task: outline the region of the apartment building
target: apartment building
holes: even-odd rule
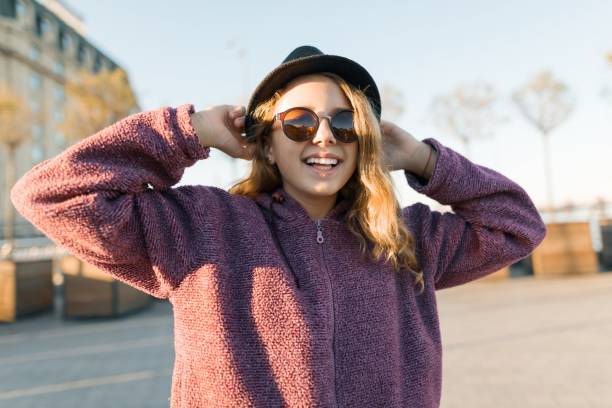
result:
[[[57,125],[63,121],[65,98],[64,84],[67,78],[78,69],[85,69],[96,72],[105,67],[111,69],[118,67],[112,59],[86,38],[85,29],[82,18],[67,5],[57,0],[0,0],[0,83],[8,84],[16,92],[26,99],[31,110],[40,118],[32,124],[30,141],[20,144],[16,154],[16,178],[20,177],[35,164],[62,151],[67,146],[63,135]],[[43,242],[46,238],[18,214],[15,214],[14,235],[17,240],[30,240],[34,237]],[[7,151],[0,148],[0,198],[9,192],[4,176]],[[0,214],[4,214],[5,199],[0,199]],[[0,243],[4,237],[1,226],[3,221],[0,216]]]

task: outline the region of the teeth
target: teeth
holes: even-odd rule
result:
[[[306,160],[306,163],[309,164],[314,163],[328,165],[335,165],[339,162],[338,161],[337,159],[325,158],[319,158],[311,157]]]

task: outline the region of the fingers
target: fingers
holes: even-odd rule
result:
[[[238,117],[243,116],[244,116],[246,112],[246,108],[243,106],[238,106],[229,112],[229,115],[232,120],[233,120]]]
[[[238,106],[229,112],[229,117],[232,124],[237,130],[243,130],[244,125],[245,121],[245,116],[246,110],[244,106]]]
[[[241,133],[244,131],[246,108],[243,106],[238,106],[229,112],[229,117],[231,122],[235,129]],[[240,150],[236,156],[246,160],[250,160],[254,157],[255,151],[255,145],[251,144],[241,141],[240,146]]]
[[[233,122],[234,126],[238,129],[241,130],[243,129],[245,122],[245,116],[239,116],[235,118],[234,117]]]

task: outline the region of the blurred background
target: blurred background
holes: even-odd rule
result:
[[[446,349],[442,406],[612,406],[612,351],[605,342],[611,326],[610,302],[612,249],[612,2],[591,0],[489,2],[476,0],[356,3],[311,1],[305,4],[270,2],[34,0],[0,0],[0,322],[0,406],[77,406],[166,406],[173,358],[171,309],[168,304],[150,299],[73,258],[15,212],[7,196],[12,184],[33,166],[131,113],[192,102],[198,110],[217,104],[246,104],[253,88],[298,45],[314,45],[326,53],[346,56],[362,64],[375,78],[382,95],[383,119],[392,120],[419,139],[434,137],[476,163],[494,169],[520,184],[530,195],[548,226],[548,237],[531,256],[481,280],[440,292],[440,311]],[[187,169],[180,184],[202,184],[227,188],[247,173],[250,164],[213,149],[210,158]],[[420,200],[439,212],[452,210],[410,189],[401,171],[391,174],[402,207]],[[546,325],[557,341],[547,342],[536,334]],[[499,362],[497,339],[505,339],[505,360]],[[566,350],[597,350],[579,359]],[[522,368],[510,366],[531,350]],[[488,345],[492,348],[488,360],[478,357]],[[586,369],[579,381],[571,373]],[[567,334],[581,332],[580,342]],[[550,362],[562,364],[553,374]],[[499,320],[505,309],[509,320]],[[471,370],[470,380],[460,373]]]

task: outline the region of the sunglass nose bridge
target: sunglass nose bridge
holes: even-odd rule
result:
[[[337,141],[336,138],[332,130],[331,117],[326,115],[319,115],[319,125],[315,132],[315,133],[312,139],[312,143],[315,144],[319,142],[319,140],[329,140],[330,144],[333,140],[334,145]],[[323,139],[322,135],[325,135],[325,138]]]

